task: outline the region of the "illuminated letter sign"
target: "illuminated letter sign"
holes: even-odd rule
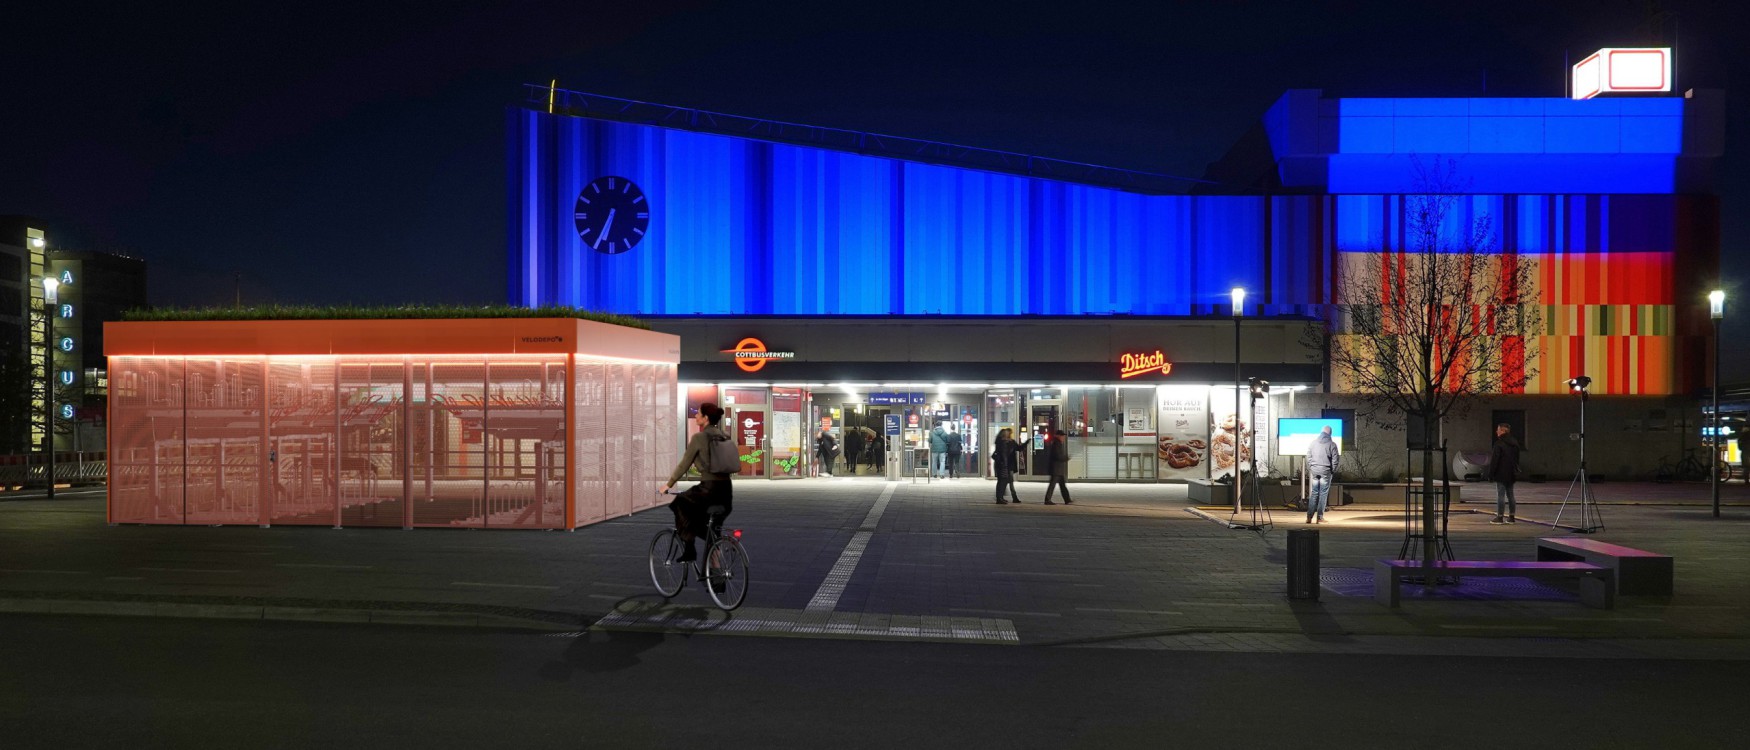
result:
[[[1163,375],[1169,374],[1172,366],[1160,349],[1150,353],[1126,353],[1121,355],[1121,365],[1120,378],[1129,378],[1157,371]]]
[[[768,351],[764,342],[757,338],[749,337],[741,340],[733,348],[720,351],[733,355],[737,366],[742,370],[750,373],[760,371],[769,359],[789,359],[794,357],[794,352],[782,351]]]
[[[1578,100],[1590,99],[1602,93],[1623,92],[1667,92],[1671,90],[1671,65],[1670,48],[1603,48],[1573,66],[1571,98]]]

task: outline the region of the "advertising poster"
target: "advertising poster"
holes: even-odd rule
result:
[[[1124,433],[1125,437],[1148,436],[1154,435],[1155,431],[1147,409],[1143,407],[1127,407],[1124,416]]]
[[[1236,466],[1242,471],[1250,471],[1251,455],[1248,443],[1251,436],[1250,421],[1235,413],[1235,390],[1231,388],[1210,390],[1211,405],[1209,430],[1210,466],[1212,480],[1234,477]]]
[[[772,445],[774,452],[775,473],[783,475],[796,475],[800,472],[798,457],[802,452],[801,415],[795,412],[779,411],[772,414]]]
[[[1201,388],[1185,388],[1169,387],[1159,389],[1157,398],[1159,434],[1156,447],[1157,475],[1161,478],[1204,478],[1208,476],[1208,391]]]
[[[765,416],[763,412],[749,411],[737,415],[734,434],[743,462],[740,474],[744,476],[757,476],[763,474],[763,461],[764,451],[762,447],[765,435]]]

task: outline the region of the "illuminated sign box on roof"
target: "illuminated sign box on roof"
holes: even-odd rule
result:
[[[1575,100],[1589,99],[1604,93],[1637,92],[1671,92],[1671,48],[1603,48],[1573,66],[1571,96]]]

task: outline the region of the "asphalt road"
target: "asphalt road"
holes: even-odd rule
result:
[[[0,620],[0,748],[149,747],[880,747],[1738,747],[1743,666],[1738,662],[1187,652],[783,639],[620,632],[565,637],[459,630],[282,623],[9,615]]]

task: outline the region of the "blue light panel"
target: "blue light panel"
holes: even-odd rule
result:
[[[1264,312],[1302,312],[1323,299],[1307,254],[1316,251],[1316,197],[1151,196],[1095,187],[670,129],[513,110],[511,116],[510,300],[523,305],[561,304],[631,314],[956,315],[1197,314],[1224,308],[1229,288],[1242,285],[1274,303]],[[593,178],[610,175],[631,178],[650,198],[649,231],[635,248],[617,255],[598,254],[578,238],[572,223],[577,192]]]

